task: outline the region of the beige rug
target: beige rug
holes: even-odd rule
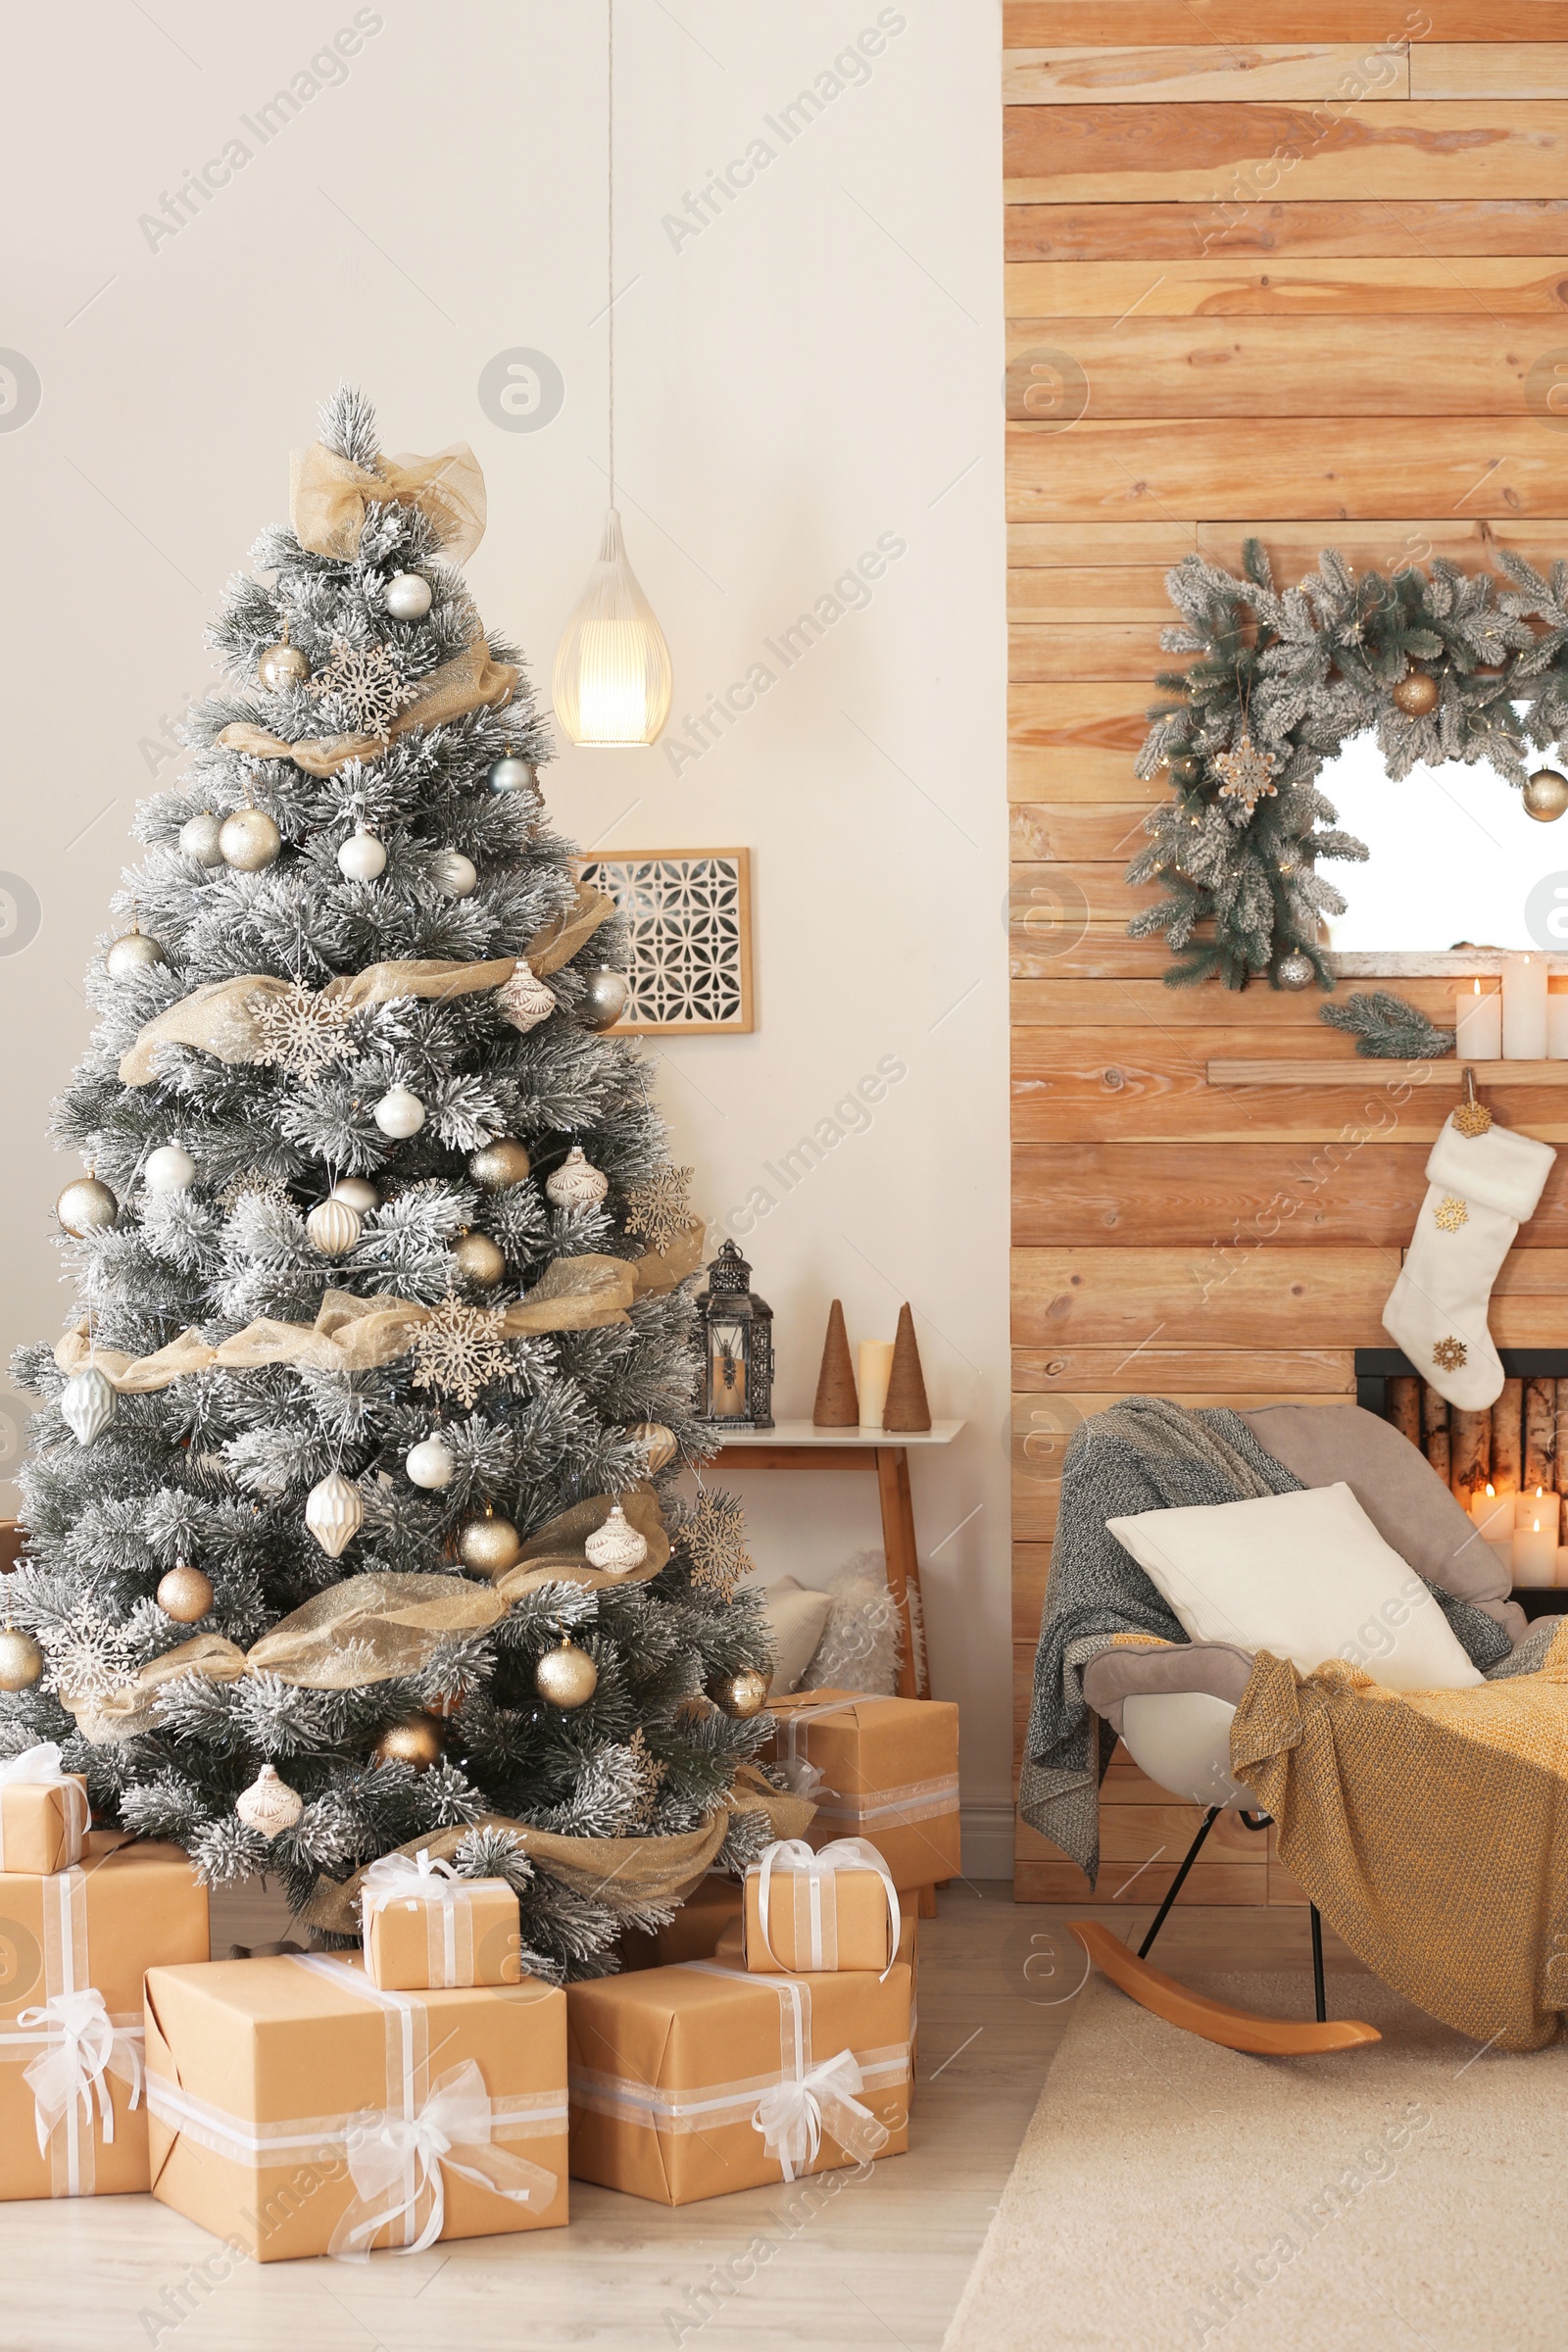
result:
[[[1486,2051],[1425,2016],[1371,1978],[1330,1978],[1330,2013],[1361,2015],[1381,2029],[1382,2044],[1320,2058],[1265,2060],[1227,2051],[1166,2026],[1095,1976],[1085,1987],[947,2338],[944,2352],[1564,2352],[1568,2328],[1568,2043],[1524,2056]],[[1310,2016],[1309,1978],[1250,1975],[1190,1980],[1212,1996],[1277,2014]]]

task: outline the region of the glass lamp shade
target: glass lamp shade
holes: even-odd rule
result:
[[[617,511],[609,510],[599,559],[559,647],[553,674],[553,701],[561,723],[575,745],[608,748],[652,745],[667,717],[672,689],[672,669],[666,642],[627,561]]]

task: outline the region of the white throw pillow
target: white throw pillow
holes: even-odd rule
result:
[[[1222,1641],[1289,1659],[1304,1674],[1330,1658],[1349,1660],[1391,1690],[1462,1690],[1482,1682],[1421,1578],[1383,1539],[1346,1483],[1210,1506],[1179,1507],[1109,1519],[1105,1525],[1152,1580],[1193,1641]]]
[[[760,1589],[778,1658],[770,1690],[780,1695],[797,1690],[813,1656],[832,1606],[831,1594],[804,1587],[788,1576]]]

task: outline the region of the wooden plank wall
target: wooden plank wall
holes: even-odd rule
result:
[[[1120,879],[1156,789],[1134,779],[1173,560],[1198,547],[1234,565],[1252,526],[1287,580],[1310,568],[1324,543],[1383,567],[1440,553],[1479,563],[1506,544],[1543,563],[1568,551],[1568,431],[1545,409],[1543,388],[1568,369],[1568,7],[1563,0],[1279,1],[1266,15],[1227,0],[1007,0],[1004,40],[1013,990],[1015,1689],[1022,1727],[1054,1519],[1061,1446],[1080,1417],[1139,1389],[1193,1402],[1351,1397],[1354,1347],[1388,1344],[1378,1318],[1407,1238],[1441,1103],[1392,1101],[1387,1078],[1317,1022],[1318,997],[1163,989],[1164,950],[1123,935],[1141,895]],[[1499,1288],[1494,1334],[1504,1346],[1559,1345],[1568,1329],[1568,1153]],[[1120,1758],[1107,1785],[1103,1899],[1162,1892],[1198,1816],[1166,1800]],[[1238,1830],[1212,1841],[1186,1889],[1194,1900],[1299,1899],[1256,1840]],[[1274,1055],[1291,1048],[1347,1058],[1345,1089],[1210,1090],[1202,1072],[1210,1055]],[[1084,1896],[1082,1877],[1020,1825],[1015,1886],[1024,1901]],[[1566,1142],[1561,1096],[1509,1094],[1509,1122]],[[1404,985],[1434,1015],[1450,1011],[1447,984]]]

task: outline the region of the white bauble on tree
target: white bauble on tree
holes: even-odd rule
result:
[[[383,842],[366,827],[362,826],[338,849],[336,861],[345,878],[354,881],[367,882],[376,879],[384,870],[388,857]]]
[[[649,1551],[648,1540],[627,1521],[621,1503],[617,1500],[601,1526],[586,1537],[584,1548],[589,1563],[604,1573],[614,1576],[626,1575],[646,1562]]]
[[[375,1105],[372,1113],[375,1123],[383,1134],[394,1140],[405,1140],[417,1133],[424,1123],[426,1114],[424,1103],[410,1089],[396,1085]]]
[[[521,1033],[527,1033],[550,1016],[556,1010],[557,999],[545,982],[536,976],[525,957],[518,956],[512,976],[496,993],[496,1005],[509,1023]]]
[[[454,1457],[440,1437],[431,1436],[413,1446],[405,1456],[405,1471],[414,1485],[427,1491],[440,1491],[449,1486],[457,1468]]]
[[[322,1255],[334,1257],[343,1255],[359,1242],[362,1232],[360,1213],[344,1198],[333,1196],[319,1203],[311,1211],[306,1221],[306,1234],[313,1247]]]
[[[375,1185],[364,1177],[347,1176],[337,1179],[328,1198],[344,1202],[363,1216],[374,1210],[379,1205],[379,1196]]]
[[[428,613],[432,600],[432,590],[429,582],[418,573],[401,571],[388,582],[385,596],[386,608],[392,617],[407,621],[418,621]]]
[[[450,847],[437,852],[431,863],[431,873],[437,887],[446,897],[462,899],[471,895],[477,885],[477,869],[466,856]]]
[[[270,1841],[299,1821],[304,1809],[304,1799],[281,1777],[273,1765],[263,1764],[254,1783],[235,1800],[234,1812],[244,1824]]]
[[[209,869],[221,865],[224,861],[220,842],[222,820],[210,810],[204,810],[187,819],[178,836],[178,847],[181,854]]]
[[[143,1167],[143,1183],[148,1192],[163,1195],[175,1194],[189,1189],[196,1176],[196,1163],[189,1153],[176,1145],[167,1145],[154,1150],[148,1156]]]
[[[359,1531],[364,1519],[364,1503],[358,1488],[337,1471],[312,1489],[306,1503],[305,1524],[329,1558],[338,1558]]]
[[[94,1366],[75,1373],[67,1383],[60,1396],[60,1412],[80,1446],[88,1446],[114,1420],[118,1405],[117,1393],[105,1375]]]
[[[508,754],[492,763],[487,772],[487,785],[492,793],[498,795],[513,791],[532,792],[536,785],[536,769],[534,763],[518,757]]]
[[[605,1200],[609,1187],[609,1177],[587,1160],[580,1147],[573,1146],[564,1160],[546,1180],[545,1191],[552,1202],[560,1208],[580,1209],[597,1205]]]

